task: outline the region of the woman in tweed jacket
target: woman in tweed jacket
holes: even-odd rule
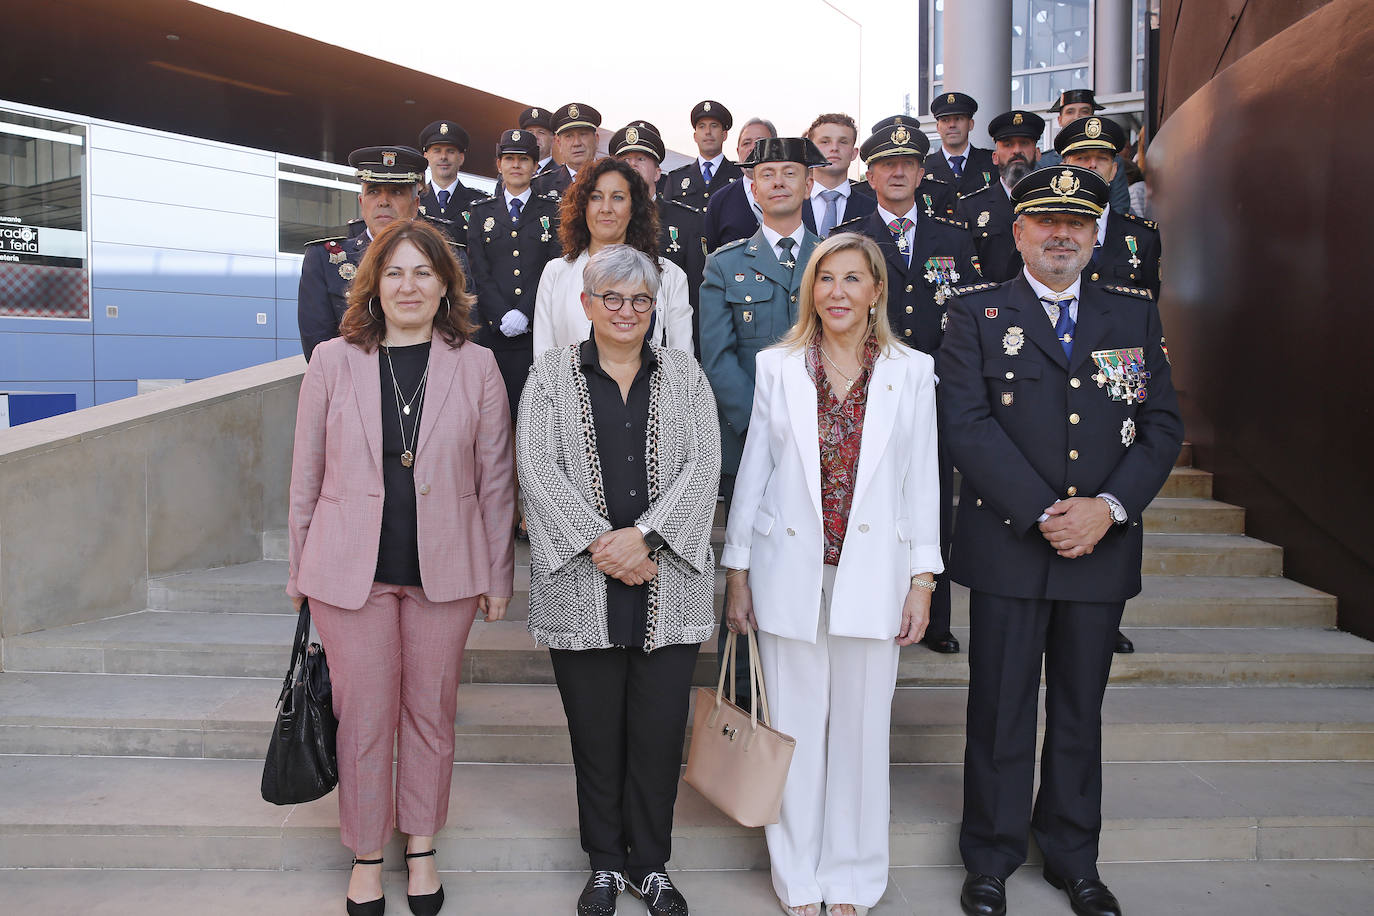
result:
[[[626,880],[655,916],[687,916],[686,904],[665,873],[692,676],[700,643],[714,634],[714,556],[710,541],[720,466],[719,435],[714,397],[704,374],[691,354],[646,343],[659,286],[659,265],[633,247],[615,244],[592,256],[584,272],[582,302],[593,329],[588,341],[554,348],[537,357],[522,396],[517,427],[517,462],[531,544],[529,631],[550,653],[569,724],[577,784],[582,842],[594,870],[578,903],[579,916],[610,916]]]

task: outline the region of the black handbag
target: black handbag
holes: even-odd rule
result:
[[[279,805],[304,803],[318,799],[332,791],[338,781],[336,746],[337,721],[332,708],[332,691],[325,652],[321,644],[309,642],[310,616],[308,601],[302,601],[290,664],[278,701],[279,712],[267,751],[261,783],[261,795],[265,801]]]

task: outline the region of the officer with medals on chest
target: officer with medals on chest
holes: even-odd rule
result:
[[[661,256],[677,265],[686,274],[688,282],[688,299],[693,311],[693,338],[696,355],[700,356],[700,340],[698,306],[706,255],[702,214],[694,208],[681,202],[658,196],[656,200],[660,224],[659,247]],[[620,129],[612,136],[609,146],[610,155],[626,162],[636,170],[651,189],[655,188],[661,173],[660,167],[665,151],[661,137],[649,122],[640,120]]]
[[[925,169],[916,191],[916,198],[923,212],[929,211],[934,215],[958,219],[957,205],[958,201],[956,187]],[[882,119],[873,125],[871,135],[892,132],[895,128],[902,127],[913,133],[922,133],[918,119],[903,115],[895,115]],[[854,182],[852,186],[855,191],[871,196],[875,193],[866,175],[862,181]]]
[[[975,123],[973,117],[978,108],[977,102],[968,94],[949,91],[931,101],[930,110],[936,121],[937,131],[941,138],[941,145],[925,158],[925,167],[929,174],[951,185],[959,195],[972,193],[991,184],[998,174],[991,150],[974,147],[968,138]]]
[[[1033,112],[1014,110],[998,115],[989,125],[989,133],[994,139],[993,160],[1001,179],[959,198],[959,217],[968,224],[979,256],[984,278],[999,282],[1014,277],[1023,265],[1012,235],[1013,214],[1010,195],[1017,182],[1035,168],[1039,155],[1038,142],[1044,130],[1045,121]]]
[[[1089,271],[1092,281],[1148,288],[1157,300],[1159,295],[1161,245],[1159,231],[1155,222],[1109,205],[1098,220],[1096,245]],[[1055,148],[1064,163],[1091,169],[1110,184],[1119,170],[1117,157],[1127,143],[1126,132],[1112,120],[1094,115],[1071,122],[1055,138]]]
[[[837,226],[834,232],[855,231],[873,238],[884,253],[888,271],[887,315],[895,336],[908,345],[925,353],[935,354],[944,337],[945,315],[954,285],[980,278],[974,248],[964,223],[939,215],[916,196],[923,180],[923,159],[929,149],[929,139],[917,128],[899,124],[871,135],[860,148],[878,204],[875,213]],[[937,587],[931,601],[930,621],[921,644],[938,653],[957,653],[961,648],[950,626],[950,585],[946,574],[936,576]],[[941,448],[940,467],[942,544],[948,544],[952,519],[953,468]]]
[[[443,120],[431,123],[422,130],[419,137],[420,148],[429,166],[429,179],[425,186],[419,202],[419,212],[445,226],[449,237],[460,243],[465,241],[464,213],[472,202],[486,196],[480,191],[463,185],[458,174],[464,162],[470,143],[469,134],[454,120]]]
[[[728,108],[713,100],[703,100],[691,110],[691,120],[699,153],[697,159],[668,173],[664,194],[670,199],[681,201],[700,210],[705,209],[712,194],[744,177],[740,165],[727,159],[723,151],[725,141],[734,122]]]
[[[1120,916],[1121,906],[1097,873],[1101,817],[1101,706],[1113,658],[1113,644],[1126,600],[1140,593],[1144,511],[1162,487],[1182,446],[1183,429],[1154,298],[1144,287],[1090,282],[1087,272],[1099,216],[1108,199],[1108,184],[1091,170],[1064,165],[1030,173],[1013,188],[1014,233],[1025,267],[1007,282],[960,286],[937,363],[941,436],[964,476],[949,569],[954,579],[971,589],[968,712],[960,850],[967,873],[960,906],[970,916],[1000,916],[1007,911],[1005,880],[1025,861],[1030,833],[1044,856],[1044,879],[1067,894],[1073,912],[1082,916]],[[1046,710],[1038,792],[1034,797],[1038,698],[1043,665]]]
[[[539,279],[547,262],[561,255],[558,233],[558,201],[533,195],[531,186],[539,149],[537,138],[526,130],[508,130],[502,134],[497,146],[497,168],[503,184],[495,195],[472,204],[467,229],[467,250],[478,302],[473,316],[479,325],[477,340],[492,351],[505,382],[513,419],[534,356],[531,328]]]
[[[420,189],[426,165],[425,157],[417,150],[403,146],[361,148],[350,153],[348,162],[363,185],[359,195],[360,223],[350,225],[350,235],[307,242],[298,289],[298,326],[304,355],[308,362],[317,344],[338,336],[338,326],[347,308],[347,291],[373,235],[395,220],[416,218],[418,212]]]
[[[594,161],[597,150],[597,130],[601,123],[601,114],[586,103],[569,103],[556,110],[552,122],[554,126],[553,156],[558,164],[537,176],[532,184],[536,196],[553,196],[560,199],[580,169]]]

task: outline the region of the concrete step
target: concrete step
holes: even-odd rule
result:
[[[273,871],[81,869],[14,870],[0,874],[12,913],[55,913],[55,901],[87,916],[122,916],[135,911],[146,916],[237,916],[248,911],[259,916],[290,916],[335,911],[348,883],[342,870]],[[1273,858],[1261,861],[1102,863],[1101,875],[1129,912],[1165,914],[1332,914],[1358,916],[1367,912],[1369,887],[1374,884],[1374,863],[1363,861],[1283,861]],[[444,871],[447,911],[528,914],[570,913],[588,873],[582,871],[529,873]],[[736,916],[775,916],[779,912],[768,873],[762,870],[676,870],[671,876],[695,912]],[[962,867],[893,867],[886,893],[873,910],[874,916],[948,916],[959,911],[957,902],[965,872]],[[1007,879],[1007,894],[1017,916],[1064,916],[1068,911],[1064,894],[1043,882],[1038,865],[1028,864]],[[404,913],[406,884],[398,866],[387,863],[384,885],[391,909]],[[645,907],[627,894],[618,900],[623,916],[640,916]]]
[[[311,804],[278,808],[257,798],[261,764],[253,760],[0,756],[0,868],[342,868],[349,859],[337,836],[337,804],[333,795]],[[1374,762],[1188,763],[1108,763],[1104,767],[1103,861],[1254,860],[1306,858],[1374,859]],[[437,838],[440,868],[485,871],[584,871],[587,861],[578,841],[573,770],[568,765],[459,765],[454,767],[449,822]],[[896,865],[957,866],[962,772],[956,765],[907,765],[892,767],[891,855]],[[738,827],[684,784],[676,803],[672,869],[763,868],[767,860],[761,830]],[[387,846],[386,858],[399,864],[400,839]]]
[[[1193,576],[1281,576],[1283,555],[1281,547],[1241,535],[1181,534],[1146,534],[1142,562],[1142,574],[1148,575]]]
[[[283,676],[295,619],[290,615],[145,611],[125,616],[11,637],[4,641],[5,671],[276,677]],[[1134,655],[1115,656],[1112,682],[1148,685],[1236,685],[1240,684],[1360,686],[1374,682],[1374,644],[1346,633],[1308,628],[1157,628],[1129,629],[1137,644]],[[553,684],[547,650],[535,646],[522,620],[475,624],[463,661],[463,681],[482,683]],[[966,655],[940,655],[915,646],[902,653],[898,681],[905,685],[957,685],[967,683]],[[715,641],[703,644],[694,682],[715,684]],[[968,629],[955,626],[954,632],[967,648]]]
[[[275,679],[40,673],[0,673],[0,747],[8,754],[261,759],[272,724],[280,682]],[[1107,760],[1374,760],[1374,690],[1363,688],[1322,688],[1112,687],[1104,703],[1104,753]],[[466,763],[571,763],[566,723],[557,689],[551,685],[465,684],[458,694],[456,761]],[[962,760],[967,690],[959,687],[902,687],[893,701],[892,759],[894,763],[956,763]]]
[[[289,540],[287,528],[266,530],[263,535],[263,558],[270,560],[289,560]]]
[[[1212,498],[1213,476],[1210,472],[1190,467],[1174,467],[1157,496],[1169,498],[1179,497],[1194,498]]]

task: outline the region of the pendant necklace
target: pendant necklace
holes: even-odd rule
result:
[[[854,383],[855,379],[846,374],[835,362],[826,351],[823,346],[819,346],[820,351],[825,359],[831,366],[845,381],[845,395],[847,395]]]
[[[393,383],[393,394],[395,398],[401,435],[402,453],[399,460],[402,466],[408,468],[413,466],[415,458],[413,448],[418,437],[418,417],[408,440],[406,432],[404,417],[412,413],[412,403],[417,411],[422,407],[429,368],[427,364],[421,379],[414,394],[408,399],[403,399],[390,354],[390,348],[383,346]]]

